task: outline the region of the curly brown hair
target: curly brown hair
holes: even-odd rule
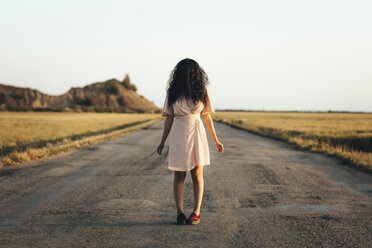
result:
[[[175,103],[179,98],[183,96],[188,99],[192,99],[194,104],[196,104],[201,100],[205,105],[206,101],[206,87],[209,83],[207,74],[203,70],[196,61],[188,58],[187,58],[180,61],[171,72],[170,77],[168,81],[168,87],[167,91],[168,95],[168,104],[171,105]]]

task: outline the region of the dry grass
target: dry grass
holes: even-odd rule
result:
[[[340,158],[348,162],[353,165],[371,172],[372,170],[372,114],[354,113],[290,113],[268,112],[217,112],[213,117],[218,121],[226,123],[261,135],[278,139],[295,144],[303,148],[313,151],[320,152]]]
[[[0,167],[8,165],[45,157],[85,145],[89,145],[118,136],[124,133],[142,128],[160,119],[156,114],[132,114],[110,113],[85,113],[27,112],[0,112]]]

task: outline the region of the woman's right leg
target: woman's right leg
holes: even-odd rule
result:
[[[194,208],[193,212],[197,214],[198,216],[200,213],[200,209],[203,196],[204,188],[203,170],[203,166],[196,166],[195,168],[191,170],[191,174],[193,182],[194,200]]]
[[[177,210],[177,214],[182,213],[183,213],[183,195],[184,183],[186,175],[186,172],[180,171],[175,171],[174,174],[174,179],[173,183],[174,193]]]

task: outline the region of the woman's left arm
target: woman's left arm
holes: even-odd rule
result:
[[[203,117],[204,123],[205,123],[208,130],[215,144],[218,149],[218,152],[223,152],[224,148],[222,143],[218,140],[214,127],[213,120],[210,114],[208,113],[209,114],[204,114]]]
[[[163,132],[162,139],[159,145],[158,144],[157,153],[160,155],[162,155],[162,151],[164,147],[165,142],[168,136],[172,126],[174,118],[174,116],[170,116],[168,115],[165,120]]]

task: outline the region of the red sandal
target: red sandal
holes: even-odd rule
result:
[[[200,222],[200,215],[196,215],[196,213],[192,213],[187,220],[187,224],[192,225],[199,224]]]

